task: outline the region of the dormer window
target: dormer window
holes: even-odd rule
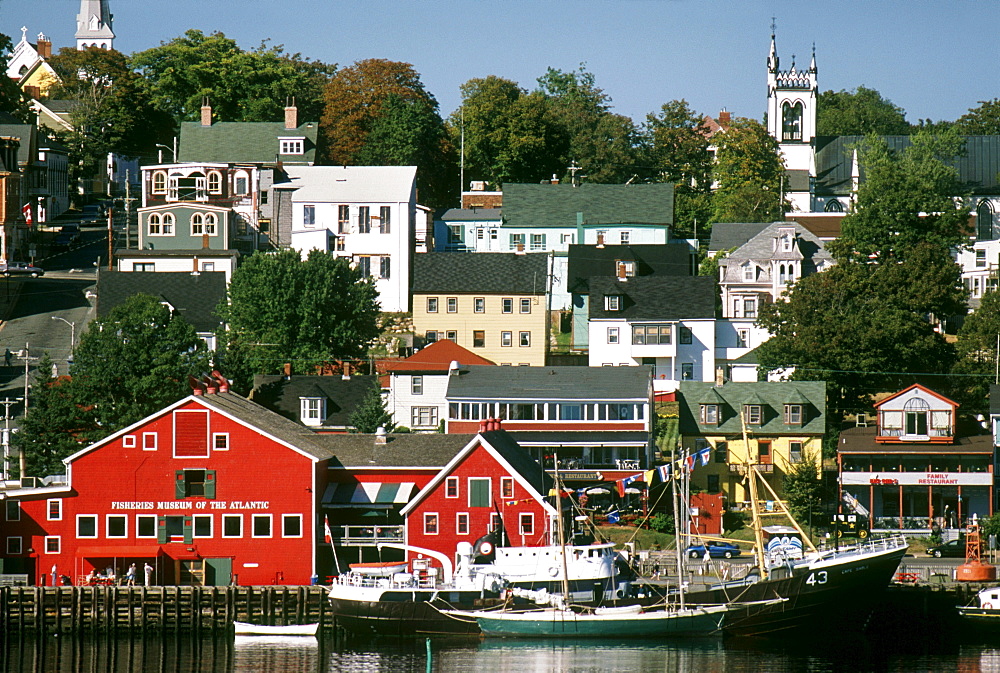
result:
[[[207,200],[207,180],[203,173],[196,172],[189,175],[185,175],[176,173],[171,175],[169,179],[169,192],[168,199],[178,201],[203,201]]]
[[[719,421],[719,405],[715,404],[700,404],[700,424],[706,424],[717,425]]]
[[[756,404],[749,404],[744,406],[744,416],[745,420],[748,425],[761,425],[763,422],[763,406]]]
[[[152,193],[157,194],[164,194],[166,191],[166,185],[167,177],[165,172],[161,171],[156,171],[152,177]]]
[[[803,421],[803,407],[799,404],[786,404],[784,407],[784,423],[787,425],[802,425]]]
[[[213,194],[220,194],[222,190],[222,174],[218,171],[210,171],[208,175],[208,191]]]
[[[325,399],[318,397],[302,397],[300,400],[300,421],[304,424],[310,426],[317,426],[321,425],[324,415]]]
[[[621,311],[621,295],[605,295],[605,311]]]
[[[753,282],[756,278],[755,265],[748,263],[742,266],[743,272],[743,280],[746,282]]]
[[[304,138],[280,138],[280,154],[285,155],[300,155],[304,153]]]
[[[635,277],[636,274],[635,269],[635,261],[616,260],[616,275],[620,278],[626,278]]]

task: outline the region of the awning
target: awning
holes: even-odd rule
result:
[[[175,543],[161,547],[162,552],[174,560],[198,559],[202,558],[195,546]]]
[[[342,508],[360,508],[378,506],[388,507],[394,504],[404,504],[409,501],[416,484],[412,482],[396,483],[383,483],[379,482],[357,483],[344,483],[328,484],[321,503],[323,507]]]
[[[156,558],[160,553],[162,549],[158,546],[104,546],[100,547],[78,547],[75,555],[80,558]]]

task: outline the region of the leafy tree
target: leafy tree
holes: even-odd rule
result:
[[[822,483],[818,475],[818,465],[814,456],[804,457],[802,461],[791,466],[784,478],[783,487],[788,507],[794,519],[801,524],[809,521],[811,513],[819,513],[822,505]]]
[[[207,347],[190,324],[163,305],[158,298],[137,293],[105,315],[92,321],[74,351],[74,361],[70,370],[73,397],[78,404],[91,406],[96,427],[89,438],[95,440],[133,423],[189,394],[188,377],[200,375],[211,369]]]
[[[883,97],[878,91],[861,86],[851,91],[842,90],[838,92],[830,90],[819,94],[817,105],[817,135],[824,136],[865,135],[873,134],[882,135],[908,135],[912,130],[905,118],[905,113],[902,109]]]
[[[321,121],[323,163],[335,165],[414,165],[418,167],[417,181],[422,201],[432,206],[441,206],[454,201],[457,169],[456,156],[435,99],[424,87],[412,65],[380,59],[367,59],[337,71],[325,88],[323,98],[325,106]]]
[[[392,432],[395,428],[391,413],[386,410],[382,397],[380,385],[376,383],[365,394],[354,411],[349,417],[348,422],[357,432],[368,434],[375,433],[380,426],[387,432]]]
[[[365,278],[343,258],[335,258],[314,249],[303,262],[296,250],[252,254],[234,273],[228,291],[228,301],[217,310],[229,326],[224,345],[224,371],[233,381],[234,389],[243,392],[250,391],[253,374],[277,372],[283,363],[291,362],[296,372],[309,372],[322,363],[337,359],[350,359],[364,356],[368,345],[379,335],[379,316],[378,293],[371,278]]]
[[[968,113],[959,118],[955,123],[956,130],[960,133],[967,135],[1000,135],[1000,99],[996,98],[988,101],[982,101],[978,107],[969,109]]]
[[[47,352],[40,361],[32,382],[29,404],[29,412],[21,421],[19,431],[12,434],[11,443],[16,450],[25,454],[26,475],[43,476],[65,473],[65,468],[61,461],[84,445],[93,438],[87,430],[94,428],[89,407],[79,405],[73,396],[69,379],[58,379],[52,376],[52,361]]]
[[[952,161],[961,153],[964,142],[955,131],[940,134],[918,132],[912,136],[912,144],[901,152],[892,152],[884,138],[870,135],[860,147],[859,160],[863,169],[864,179],[859,188],[856,209],[843,220],[841,237],[829,246],[830,251],[841,260],[852,258],[861,263],[883,263],[890,258],[898,260],[923,243],[937,247],[943,255],[949,255],[951,248],[963,244],[967,239],[968,208],[960,198],[968,191]]]
[[[788,207],[782,196],[784,169],[776,141],[759,122],[742,118],[734,120],[726,132],[716,136],[717,148],[714,176],[718,186],[713,197],[714,222],[771,222],[781,220]]]
[[[28,101],[16,84],[14,80],[5,76],[0,79],[0,113],[9,113],[20,119],[27,120],[28,116]],[[0,33],[0,60],[5,70],[13,49],[13,43],[7,35]]]
[[[528,93],[512,81],[491,75],[485,78],[472,79],[461,86],[463,105],[450,117],[450,128],[454,142],[458,145],[464,133],[465,170],[466,180],[483,180],[497,184],[508,182],[535,182],[562,174],[566,167],[562,159],[566,154],[568,143],[566,132],[549,114],[545,95],[540,92]]]
[[[575,162],[589,183],[623,183],[635,174],[636,150],[636,127],[630,118],[611,112],[611,98],[596,86],[595,76],[585,69],[585,64],[581,64],[578,70],[569,72],[548,68],[546,74],[538,78],[538,90],[546,99],[550,118],[560,127],[568,140],[562,160],[564,167],[559,174],[565,179],[573,177],[566,167]]]
[[[300,54],[287,54],[281,45],[269,46],[266,41],[254,50],[245,51],[219,31],[208,35],[198,30],[188,30],[184,35],[150,49],[132,55],[129,65],[143,75],[146,90],[153,105],[177,122],[198,120],[203,97],[210,97],[214,114],[224,121],[270,122],[282,120],[287,100],[294,98],[302,120],[318,120],[322,111],[321,91],[337,66],[303,59]]]
[[[108,153],[112,151],[131,156],[152,155],[156,142],[162,142],[170,137],[172,126],[170,119],[155,110],[142,89],[140,78],[129,69],[125,56],[116,51],[91,47],[84,50],[64,48],[48,62],[60,76],[61,84],[53,89],[51,96],[75,101],[69,116],[73,128],[72,132],[56,134],[70,147],[70,181],[93,177],[105,169]]]
[[[976,411],[982,411],[989,397],[990,384],[995,377],[998,354],[997,349],[997,341],[1000,334],[1000,292],[992,291],[984,294],[978,308],[967,316],[959,332],[956,345],[957,353],[957,361],[954,370],[956,376],[953,381],[956,390],[951,394],[967,408]]]
[[[673,183],[675,187],[675,212],[674,227],[680,235],[695,234],[699,224],[703,231],[708,231],[712,215],[711,188],[712,184],[712,158],[709,152],[710,141],[701,115],[693,111],[685,100],[675,100],[662,105],[659,114],[648,114],[643,128],[644,164],[647,175],[653,180]]]

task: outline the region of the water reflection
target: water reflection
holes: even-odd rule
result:
[[[203,637],[150,635],[128,638],[103,635],[27,637],[7,636],[3,647],[0,671],[14,673],[299,673],[394,671],[466,671],[530,673],[557,671],[653,671],[695,673],[818,672],[849,672],[955,671],[1000,673],[1000,639],[991,645],[943,642],[896,648],[891,644],[860,640],[852,643],[800,642],[723,641],[716,639],[660,641],[436,640],[429,644],[419,639],[343,640],[328,634],[318,640],[310,638]]]

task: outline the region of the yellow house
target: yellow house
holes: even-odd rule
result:
[[[816,466],[817,477],[821,476],[822,443],[826,428],[826,382],[730,382],[723,384],[683,381],[678,391],[681,443],[687,454],[696,456],[699,464],[692,472],[692,487],[726,495],[731,509],[750,504],[749,488],[745,477],[752,464],[778,497],[782,499],[784,478],[798,464],[811,459]],[[761,486],[758,495],[761,500],[773,500],[774,496]]]
[[[418,346],[447,339],[498,365],[522,365],[541,366],[546,364],[548,325],[549,256],[545,253],[422,253],[414,256],[412,294],[413,325]]]

